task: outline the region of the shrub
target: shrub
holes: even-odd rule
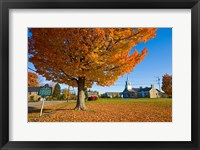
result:
[[[55,97],[58,101],[60,99],[61,93],[61,88],[59,84],[57,83],[54,88],[53,97],[54,99]]]
[[[62,100],[66,100],[66,95],[64,94],[62,94],[59,99]]]
[[[101,98],[106,98],[106,95],[105,94],[101,94],[100,97]]]
[[[70,94],[70,99],[73,100],[77,100],[77,98],[76,94]]]
[[[58,98],[57,97],[53,97],[52,100],[58,100]]]

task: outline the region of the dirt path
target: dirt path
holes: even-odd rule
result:
[[[30,102],[28,103],[28,107],[38,107],[39,106],[40,107],[42,103],[42,101],[38,102]],[[56,104],[65,102],[67,101],[45,101],[44,105]]]

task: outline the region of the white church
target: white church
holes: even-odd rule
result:
[[[144,87],[136,88],[132,88],[131,83],[128,77],[127,78],[127,79],[125,83],[125,88],[123,92],[122,93],[122,97],[125,98],[158,98],[159,96],[159,92],[160,92],[157,88],[156,90],[153,84],[149,87],[142,88]]]

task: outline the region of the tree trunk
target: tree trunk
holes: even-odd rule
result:
[[[85,84],[85,79],[83,76],[82,78],[78,78],[77,85],[78,83],[78,96],[77,103],[75,109],[76,110],[86,110],[85,101],[85,94],[84,90]]]

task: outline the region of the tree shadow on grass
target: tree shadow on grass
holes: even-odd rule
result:
[[[70,110],[74,110],[75,109],[71,109],[67,108],[68,109],[64,108],[52,109],[48,109],[44,108],[43,111],[43,113],[52,113],[58,111],[66,110],[66,111]],[[41,109],[41,108],[32,107],[28,107],[28,113],[40,113]]]
[[[35,113],[40,111],[41,110],[35,107],[28,107],[28,113]]]

